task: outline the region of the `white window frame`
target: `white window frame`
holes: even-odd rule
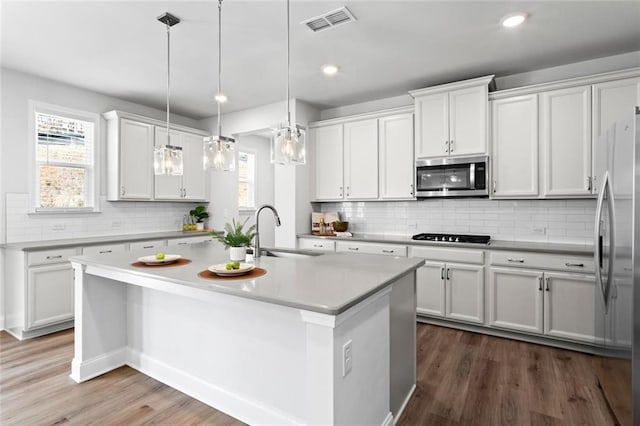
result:
[[[252,195],[253,201],[253,207],[243,206],[238,205],[239,213],[250,213],[256,211],[257,196],[256,179],[258,172],[257,170],[258,166],[258,154],[254,150],[248,149],[238,149],[238,183],[240,182],[239,171],[240,157],[243,153],[248,154],[253,156],[253,181],[249,180],[252,191],[250,191],[250,195]]]
[[[101,128],[101,119],[99,114],[69,108],[33,100],[28,100],[29,125],[28,138],[28,148],[29,164],[28,168],[29,202],[29,214],[72,213],[100,213],[99,199],[100,187],[100,166]],[[92,122],[94,126],[93,135],[92,166],[86,169],[91,181],[87,187],[88,193],[86,197],[87,206],[75,208],[47,208],[39,207],[39,172],[36,149],[37,145],[37,130],[36,117],[37,113],[53,115],[81,121]]]

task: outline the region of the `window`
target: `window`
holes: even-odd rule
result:
[[[97,190],[96,152],[99,117],[94,114],[69,110],[64,108],[36,103],[32,103],[33,139],[34,153],[33,158],[34,170],[31,174],[33,181],[32,212],[84,212],[97,210],[96,196]]]
[[[238,206],[240,210],[250,210],[255,209],[255,159],[256,155],[254,153],[244,152],[240,151],[238,159]]]

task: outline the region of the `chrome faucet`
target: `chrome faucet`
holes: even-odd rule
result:
[[[259,216],[261,211],[266,208],[270,209],[273,213],[275,217],[276,222],[276,226],[281,226],[281,222],[277,210],[272,205],[265,204],[258,208],[255,214],[255,226],[254,249],[254,258],[259,258],[260,256],[259,228]]]

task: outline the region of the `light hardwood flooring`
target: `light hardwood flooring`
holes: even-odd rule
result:
[[[418,323],[418,375],[417,388],[398,425],[613,425],[614,421],[599,390],[593,371],[594,357],[585,354]],[[0,425],[98,424],[103,425],[163,424],[168,425],[197,424],[220,425],[238,425],[242,423],[128,367],[123,367],[79,385],[68,378],[73,352],[73,332],[69,330],[43,337],[19,342],[5,332],[0,332]]]

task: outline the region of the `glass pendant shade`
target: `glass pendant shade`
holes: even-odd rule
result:
[[[212,136],[204,139],[204,147],[203,160],[205,169],[213,169],[223,171],[235,171],[235,154],[234,149],[235,143],[235,139],[223,136]]]
[[[154,175],[160,175],[183,176],[183,164],[184,166],[182,147],[167,145],[163,146],[158,146],[154,148]]]
[[[305,132],[303,128],[299,126],[287,123],[274,131],[271,141],[271,162],[275,164],[288,165],[302,165],[306,163],[306,151]]]

